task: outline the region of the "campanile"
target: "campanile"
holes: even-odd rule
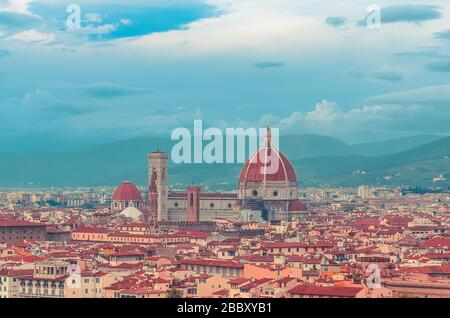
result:
[[[148,185],[150,188],[152,181],[152,175],[156,185],[157,197],[157,220],[160,221],[168,220],[168,158],[168,154],[164,152],[157,151],[149,153],[148,158],[149,159],[148,166]]]

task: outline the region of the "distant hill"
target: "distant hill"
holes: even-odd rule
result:
[[[429,183],[432,178],[440,173],[445,174],[450,172],[450,165],[448,159],[444,159],[445,155],[450,156],[450,137],[442,138],[435,136],[419,136],[368,144],[349,145],[335,138],[317,135],[300,135],[296,136],[282,136],[280,142],[281,148],[291,160],[297,169],[302,185],[311,186],[324,184],[337,185],[355,185],[363,183],[379,184],[393,184],[397,182],[413,184]],[[116,185],[126,179],[141,185],[146,185],[147,153],[158,147],[163,150],[171,149],[173,143],[169,140],[159,139],[152,137],[142,137],[73,151],[12,155],[0,155],[0,187],[79,186]],[[230,164],[208,165],[204,164],[176,165],[170,164],[170,183],[180,187],[193,183],[197,183],[208,188],[234,189],[237,185],[237,180],[242,164]],[[384,178],[400,173],[397,177]]]
[[[443,136],[429,135],[417,135],[417,136],[398,138],[385,141],[368,143],[364,143],[352,145],[350,146],[352,154],[358,154],[368,156],[378,156],[391,154],[404,151],[410,149],[417,147],[421,145],[433,142],[443,138]]]
[[[450,136],[442,139],[401,152],[389,155],[376,157],[370,157],[357,155],[353,155],[334,157],[324,157],[312,158],[301,160],[295,160],[293,164],[303,177],[303,182],[309,185],[321,185],[328,184],[334,186],[353,186],[359,184],[376,184],[397,185],[401,184],[416,185],[431,185],[433,178],[441,174],[446,175],[450,174]],[[447,181],[442,183],[443,186],[448,186],[450,182],[447,177]],[[435,184],[437,186],[442,184]]]

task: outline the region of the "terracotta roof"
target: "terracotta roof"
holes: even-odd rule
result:
[[[140,192],[136,186],[130,182],[126,181],[127,182],[122,183],[116,190],[112,198],[113,201],[142,201],[142,197]]]
[[[176,263],[181,264],[183,264],[190,265],[188,264],[197,265],[213,266],[222,267],[244,268],[244,265],[236,262],[231,261],[217,260],[213,260],[193,259],[183,259],[185,260],[180,260]]]
[[[45,225],[43,224],[31,222],[20,220],[11,219],[7,218],[0,218],[0,227],[45,227]]]
[[[252,156],[244,165],[241,171],[239,179],[240,183],[270,181],[285,181],[297,183],[297,175],[292,165],[285,155],[273,147],[264,147]],[[271,173],[270,169],[274,162],[278,162],[277,172]]]
[[[333,286],[331,287],[327,286],[327,287],[311,285],[299,285],[288,291],[288,293],[293,294],[303,295],[320,296],[327,296],[354,298],[364,287],[339,287]]]

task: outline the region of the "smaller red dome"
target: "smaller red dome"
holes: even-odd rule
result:
[[[289,205],[289,211],[293,212],[296,211],[307,211],[307,206],[300,200],[293,200],[295,201],[291,201]]]
[[[136,186],[127,180],[126,182],[122,183],[116,190],[112,198],[113,201],[142,201],[142,197],[140,192]]]

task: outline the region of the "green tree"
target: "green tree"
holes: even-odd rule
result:
[[[172,288],[168,290],[167,294],[167,298],[182,298],[183,293],[181,293],[183,292],[174,288]]]

